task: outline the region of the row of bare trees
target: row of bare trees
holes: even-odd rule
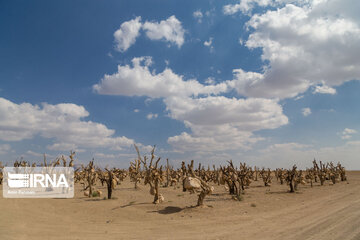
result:
[[[294,192],[298,190],[298,184],[306,185],[304,184],[309,183],[312,188],[313,184],[319,182],[321,186],[324,185],[325,181],[329,180],[333,185],[340,181],[347,181],[346,172],[344,167],[339,163],[335,166],[332,162],[324,164],[321,160],[319,163],[314,159],[312,168],[307,168],[305,171],[301,170],[297,170],[297,166],[295,165],[290,169],[275,169],[275,175],[280,184],[284,184],[285,181],[289,186],[290,192]]]
[[[93,160],[89,162],[86,166],[82,165],[76,169],[74,178],[76,182],[80,183],[85,196],[92,197],[101,196],[102,192],[97,188],[97,184],[106,185],[107,193],[107,198],[111,200],[113,190],[128,176],[134,184],[134,188],[138,189],[140,184],[149,185],[150,189],[150,194],[154,196],[153,203],[157,204],[164,201],[164,197],[160,192],[160,187],[175,187],[182,183],[183,190],[192,193],[198,192],[198,199],[197,206],[203,206],[205,197],[213,193],[214,188],[211,184],[223,185],[228,192],[235,199],[241,200],[241,196],[250,186],[252,182],[262,180],[264,187],[271,187],[273,177],[282,184],[286,183],[289,187],[289,192],[294,192],[298,190],[299,184],[304,184],[309,183],[311,187],[318,182],[322,185],[327,181],[331,181],[332,184],[342,181],[347,181],[346,172],[345,168],[339,163],[335,166],[332,162],[326,163],[313,161],[313,166],[304,170],[298,170],[296,164],[290,169],[277,168],[273,171],[269,169],[248,166],[246,163],[240,163],[239,167],[234,165],[233,161],[228,161],[227,165],[216,168],[214,164],[212,170],[208,165],[207,169],[199,163],[198,168],[194,169],[194,160],[189,164],[182,163],[181,168],[177,169],[169,165],[168,158],[165,165],[161,165],[161,158],[155,155],[155,145],[149,155],[145,155],[141,156],[139,149],[135,144],[137,154],[137,158],[132,161],[128,169],[110,168],[103,169],[96,167]],[[52,162],[48,162],[45,155],[41,166],[48,167],[65,166],[73,167],[75,159],[75,152],[71,151],[68,160],[64,155],[57,158]],[[14,162],[14,167],[28,167],[37,165],[22,160]],[[2,181],[2,172],[0,172],[0,185]],[[4,167],[0,162],[0,168]]]

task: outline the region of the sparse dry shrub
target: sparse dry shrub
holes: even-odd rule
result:
[[[133,161],[135,162],[130,162],[129,172],[130,180],[135,183],[134,184],[135,189],[138,189],[138,182],[139,184],[142,178],[141,167],[141,156],[139,155],[139,151],[136,145],[135,147],[138,154],[138,158]]]
[[[282,168],[277,168],[275,171],[275,177],[278,179],[276,180],[281,182],[280,183],[282,186],[284,183],[285,175],[284,177],[285,173],[285,170]]]
[[[194,169],[193,171],[193,167],[194,161],[192,160],[190,165],[188,165],[188,169],[183,169],[184,174],[185,172],[185,177],[183,181],[183,188],[185,191],[188,190],[193,192],[196,190],[200,191],[200,195],[199,193],[198,198],[197,206],[203,206],[203,203],[206,196],[210,194],[214,191],[214,188],[208,184],[208,183],[201,179],[201,177],[196,175]],[[182,167],[186,164],[183,162]]]
[[[264,186],[271,186],[272,178],[271,174],[271,170],[268,168],[266,171],[263,167],[262,169],[259,173],[264,183]]]
[[[322,163],[322,161],[320,161],[320,168],[316,161],[314,158],[313,164],[316,176],[319,178],[321,186],[322,185],[324,185],[325,180],[326,182],[327,170],[325,164]]]
[[[107,198],[110,199],[111,199],[112,195],[112,190],[114,190],[116,186],[118,181],[121,181],[115,176],[114,171],[116,170],[110,170],[106,168],[105,167],[105,172],[101,171],[100,169],[96,172],[98,172],[98,177],[100,180],[101,181],[106,183],[107,187]]]
[[[292,193],[295,192],[295,186],[294,186],[296,179],[296,174],[297,174],[296,170],[297,168],[295,164],[291,170],[286,170],[285,177],[285,179],[290,188],[290,192]]]
[[[156,204],[160,203],[164,201],[164,197],[159,193],[159,189],[160,185],[164,180],[165,175],[162,169],[162,166],[158,167],[158,164],[161,159],[160,156],[156,161],[154,165],[153,166],[153,162],[155,158],[154,151],[155,153],[155,145],[153,148],[151,152],[151,157],[149,165],[147,165],[147,159],[145,155],[142,160],[139,150],[137,146],[135,144],[135,148],[138,154],[138,161],[142,162],[144,167],[144,176],[145,174],[144,183],[145,185],[149,184],[150,186],[150,195],[154,195],[154,199],[153,203]]]
[[[258,181],[258,176],[259,170],[255,165],[254,170],[254,181]]]
[[[306,184],[305,179],[305,177],[302,170],[298,171],[297,170],[297,166],[295,165],[294,164],[293,168],[285,171],[285,179],[290,188],[290,192],[292,193],[298,190],[298,185],[300,184],[304,185]]]
[[[83,182],[82,183],[84,186],[83,190],[85,191],[88,190],[88,196],[91,197],[92,197],[93,194],[92,194],[95,189],[96,181],[98,174],[95,170],[94,162],[94,158],[92,161],[90,161],[88,165],[84,168],[82,172],[83,174],[82,178]]]
[[[233,186],[234,190],[232,194],[233,194],[239,199],[240,194],[245,192],[245,187],[249,187],[251,182],[253,178],[253,172],[251,168],[246,165],[246,163],[240,163],[240,167],[238,171],[238,169],[234,167],[232,160],[228,161],[229,164],[227,168],[227,171],[224,171],[224,174],[227,175],[227,181]]]
[[[340,163],[339,161],[336,168],[340,176],[340,180],[343,181],[347,181],[346,172],[345,168],[343,167],[342,166]]]
[[[220,179],[221,184],[226,184],[228,190],[230,195],[232,195],[236,194],[236,183],[235,181],[237,180],[230,166],[224,167],[220,166],[221,172],[222,170],[221,181]]]
[[[337,168],[337,166],[336,168],[332,162],[331,162],[327,164],[328,172],[328,177],[334,185],[335,183],[336,185],[336,182],[340,180],[340,173]]]
[[[308,182],[310,182],[311,187],[313,187],[313,183],[315,180],[315,172],[313,168],[309,169],[306,169],[305,178]]]

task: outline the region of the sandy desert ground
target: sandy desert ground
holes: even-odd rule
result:
[[[325,186],[301,186],[298,193],[288,193],[288,186],[277,184],[275,178],[272,187],[264,187],[260,181],[252,183],[251,187],[247,189],[242,201],[234,201],[222,186],[215,186],[215,193],[205,199],[205,207],[201,208],[192,207],[197,203],[197,195],[186,192],[182,192],[182,188],[161,188],[161,192],[165,198],[165,202],[158,205],[152,204],[152,197],[149,193],[149,186],[141,186],[141,190],[135,190],[127,178],[113,193],[114,199],[91,198],[84,197],[78,185],[74,199],[4,199],[0,190],[0,240],[21,239],[124,239],[253,239],[295,239],[325,239],[360,240],[360,172],[348,172],[348,181],[330,185],[328,181]],[[106,193],[105,186],[99,189]]]

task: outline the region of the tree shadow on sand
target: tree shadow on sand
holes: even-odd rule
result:
[[[268,194],[288,194],[292,195],[297,194],[302,194],[302,192],[297,191],[292,193],[288,190],[284,191],[270,191],[265,193]]]
[[[138,203],[134,202],[136,201],[132,201],[127,204],[113,208],[111,209],[114,210],[121,208],[125,208],[130,206],[143,205],[152,205],[154,204],[148,202]]]
[[[185,209],[183,208],[172,206],[168,206],[163,209],[156,211],[152,211],[154,212],[158,212],[160,214],[172,214],[180,212]]]
[[[148,211],[148,213],[154,213],[165,214],[165,215],[169,214],[173,214],[178,213],[185,210],[196,209],[207,208],[207,207],[211,208],[214,206],[210,205],[205,205],[201,206],[188,206],[183,208],[172,206],[168,206],[162,209],[153,211]]]

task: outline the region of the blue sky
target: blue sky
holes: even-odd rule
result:
[[[30,161],[41,161],[43,152],[51,159],[73,150],[77,151],[78,162],[86,162],[94,157],[98,164],[125,167],[135,157],[134,142],[144,154],[156,143],[158,155],[169,159],[175,165],[192,159],[208,164],[221,164],[230,159],[268,167],[288,167],[295,163],[302,167],[308,166],[313,158],[325,161],[341,161],[350,169],[360,169],[360,163],[357,158],[360,152],[360,108],[360,82],[360,18],[355,10],[359,3],[354,0],[293,0],[189,1],[119,1],[0,1],[0,161],[9,163],[21,157]]]

